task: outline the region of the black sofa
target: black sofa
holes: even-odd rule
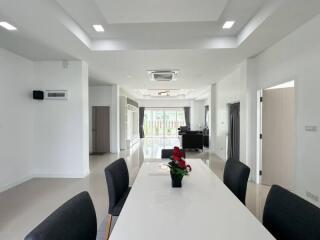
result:
[[[199,149],[203,150],[204,141],[203,140],[203,135],[202,131],[187,131],[187,132],[181,135],[181,141],[183,150],[184,149],[192,149],[199,150]]]
[[[208,128],[204,128],[203,131],[203,136],[204,140],[202,141],[204,141],[203,145],[205,146],[203,147],[209,148],[209,129]]]

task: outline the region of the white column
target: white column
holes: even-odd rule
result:
[[[111,132],[110,151],[113,153],[117,153],[117,155],[120,151],[120,127],[119,129],[120,123],[120,117],[119,92],[119,86],[117,85],[113,85],[112,88],[112,93],[111,112]]]
[[[190,118],[191,130],[196,130],[195,126],[196,122],[196,109],[195,100],[192,100],[191,103],[190,114]]]
[[[82,92],[82,99],[81,97],[82,103],[82,137],[83,135],[82,142],[82,151],[83,169],[84,175],[89,174],[90,171],[89,166],[89,105],[89,91],[88,86],[89,84],[88,79],[89,77],[88,64],[84,62],[82,62],[82,69],[81,80],[82,88],[81,86]]]
[[[216,133],[217,128],[216,125],[216,104],[217,106],[216,97],[216,84],[212,84],[211,87],[210,99],[209,104],[210,104],[209,108],[210,116],[209,120],[210,140],[210,152],[215,152]]]
[[[247,127],[247,161],[248,165],[251,169],[250,177],[253,181],[257,182],[259,179],[259,155],[257,155],[257,145],[258,133],[257,113],[258,115],[257,109],[258,103],[257,98],[258,88],[257,84],[258,80],[258,76],[256,74],[256,70],[255,57],[247,60],[247,93],[248,107],[247,120],[248,118]]]

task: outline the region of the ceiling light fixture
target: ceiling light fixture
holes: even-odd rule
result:
[[[158,94],[160,96],[170,96],[170,91],[166,90],[162,90],[164,91],[159,91]]]
[[[101,25],[95,24],[97,25],[93,25],[94,30],[97,32],[104,32],[104,29],[102,25]]]
[[[0,21],[0,26],[10,31],[14,31],[18,29],[9,23],[4,21],[2,21],[1,23]]]
[[[223,29],[231,29],[235,23],[235,21],[226,21],[223,26]]]

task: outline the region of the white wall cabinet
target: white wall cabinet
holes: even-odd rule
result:
[[[125,150],[129,149],[135,144],[139,141],[139,110],[138,106],[136,106],[132,105],[126,96],[120,96],[120,146],[121,150]]]

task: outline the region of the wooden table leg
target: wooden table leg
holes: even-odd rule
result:
[[[108,214],[108,217],[106,225],[106,240],[108,240],[110,236],[111,231],[112,219],[112,215],[110,214]]]

